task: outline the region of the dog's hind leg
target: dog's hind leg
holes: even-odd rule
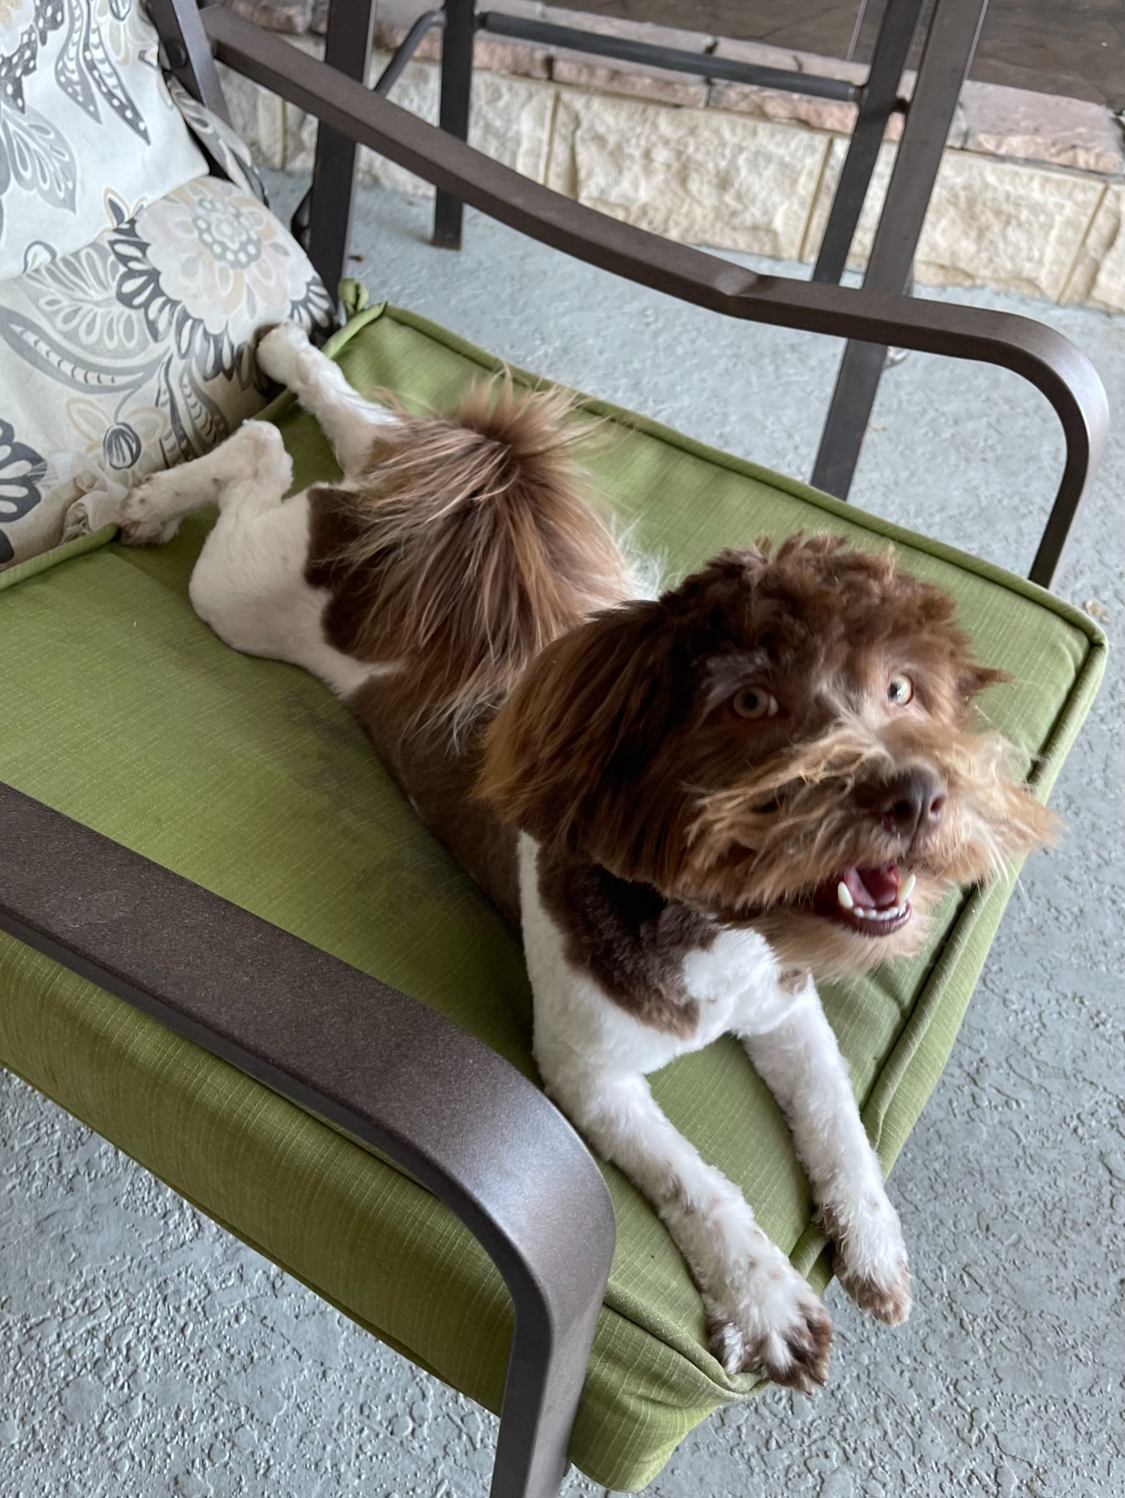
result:
[[[278,503],[291,483],[292,465],[277,429],[267,423],[249,420],[224,442],[204,456],[150,476],[126,496],[119,511],[120,540],[126,545],[157,545],[172,539],[183,517],[203,508],[222,503],[233,490],[256,491],[271,496],[269,503]]]
[[[292,464],[277,428],[266,422],[248,422],[226,446],[235,446],[221,478],[213,480],[220,515],[204,544],[191,578],[189,593],[195,612],[228,644],[238,651],[292,662],[316,674],[341,696],[348,696],[368,680],[374,667],[334,648],[326,638],[323,625],[326,590],[309,584],[305,575],[309,557],[310,512],[307,492],[282,501],[291,483]]]
[[[333,447],[337,460],[347,478],[361,475],[374,437],[380,429],[399,422],[392,412],[361,397],[348,382],[339,366],[311,345],[303,326],[286,322],[274,328],[264,336],[258,346],[256,356],[259,367],[273,379],[287,386],[297,397],[304,409],[315,418]]]

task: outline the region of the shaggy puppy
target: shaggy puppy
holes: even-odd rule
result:
[[[728,1031],[738,1036],[787,1117],[846,1291],[865,1309],[893,1325],[907,1318],[911,1298],[906,1249],[811,974],[854,974],[918,946],[932,906],[953,881],[982,881],[1051,835],[1051,816],[1012,776],[1013,753],[997,735],[971,733],[974,697],[1000,675],[974,663],[945,593],[897,569],[893,556],[858,554],[824,535],[727,552],[658,600],[639,598],[614,537],[580,495],[558,396],[514,396],[509,385],[470,397],[451,420],[413,417],[362,401],[298,328],[284,325],[262,340],[258,361],[320,421],[346,477],[285,501],[292,468],[275,427],[251,421],[207,458],[151,478],[124,503],[123,539],[141,544],[164,540],[188,511],[216,501],[221,511],[190,581],[194,608],[232,647],[305,665],[349,701],[412,803],[523,934],[535,1003],[535,1056],[549,1093],[602,1155],[622,1168],[655,1205],[704,1296],[711,1349],[729,1373],[748,1370],[806,1391],[825,1380],[833,1328],[824,1306],[759,1227],[744,1196],[675,1130],[654,1101],[645,1076]]]

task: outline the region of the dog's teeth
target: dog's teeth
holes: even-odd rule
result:
[[[853,910],[855,903],[853,898],[845,882],[840,880],[837,887],[837,897],[839,905],[845,910],[849,911]]]
[[[855,906],[853,913],[857,916],[866,919],[870,919],[874,914],[874,912],[862,906]]]
[[[916,876],[912,873],[910,873],[900,888],[898,905],[902,906],[906,904],[916,885]]]

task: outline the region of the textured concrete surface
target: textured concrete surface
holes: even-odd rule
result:
[[[1121,1117],[1122,675],[1117,661],[1053,799],[1070,826],[1060,849],[1030,864],[998,939],[948,1070],[892,1177],[916,1272],[916,1311],[898,1332],[865,1321],[839,1293],[829,1292],[839,1331],[830,1387],[813,1401],[774,1389],[698,1429],[648,1491],[656,1498],[954,1498],[1119,1498],[1124,1486],[1121,1317],[1115,1300],[1125,1213],[1125,1129]],[[0,1495],[4,1498],[237,1498],[268,1493],[284,1498],[483,1498],[495,1421],[383,1348],[16,1080],[0,1073]],[[796,475],[807,475],[837,355],[828,340],[729,324],[574,264],[471,215],[461,257],[425,247],[426,207],[372,191],[361,201],[356,270],[373,290],[436,318],[508,357]],[[1061,459],[1047,405],[1006,373],[913,356],[886,376],[854,495],[858,503],[1024,568]],[[1088,350],[1110,387],[1118,422],[1113,447],[1058,585],[1063,596],[1106,613],[1111,636],[1125,618],[1121,499],[1125,486],[1125,322],[977,292],[964,299],[1042,317]],[[303,184],[276,177],[278,207],[291,208]],[[568,1494],[600,1491],[575,1477]]]

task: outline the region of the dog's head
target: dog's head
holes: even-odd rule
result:
[[[998,874],[1006,859],[1050,839],[1054,819],[1015,778],[1015,752],[998,734],[972,732],[975,697],[1003,675],[974,663],[946,593],[898,569],[892,556],[852,552],[838,539],[817,536],[725,554],[656,601],[635,601],[600,614],[550,644],[522,678],[490,728],[480,792],[499,812],[548,847],[591,859],[623,878],[648,883],[666,895],[762,930],[785,961],[853,972],[918,946],[929,910],[951,882],[977,882]]]

